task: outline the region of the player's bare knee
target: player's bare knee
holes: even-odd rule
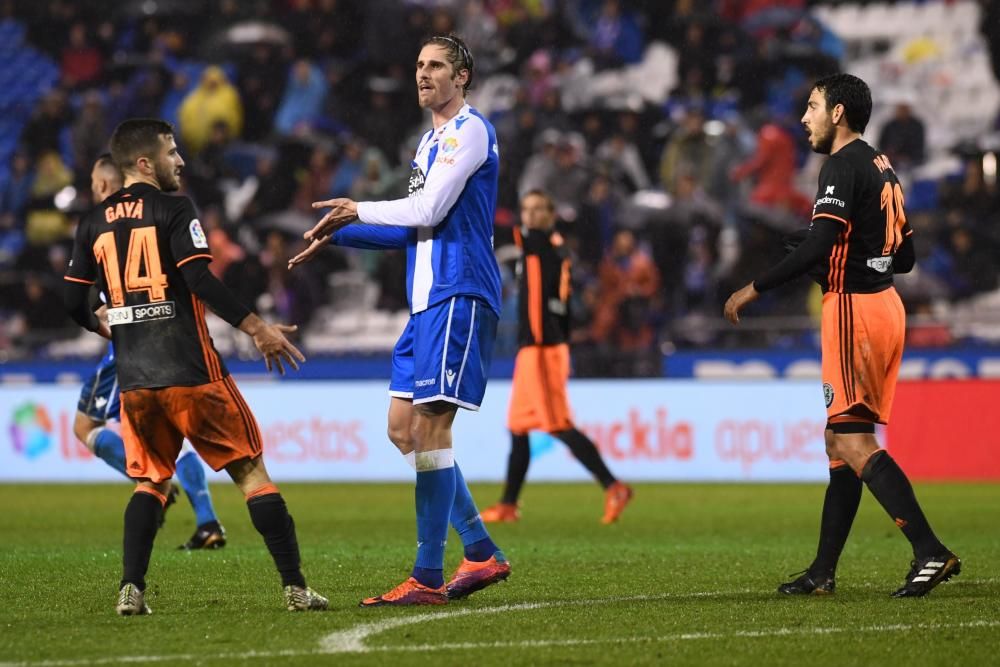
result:
[[[835,454],[832,458],[843,460],[853,469],[857,471],[879,446],[874,434],[874,424],[870,422],[851,421],[830,424],[833,435]]]
[[[387,433],[389,439],[399,450],[405,454],[413,450],[409,424],[403,424],[389,423]]]
[[[154,482],[149,479],[142,479],[137,481],[135,492],[144,492],[156,496],[161,502],[165,502],[170,491],[171,483],[171,478],[166,479],[158,482]]]
[[[828,425],[824,433],[825,449],[828,459],[832,461],[840,459],[837,447],[837,442],[834,436],[834,432]]]
[[[99,422],[94,421],[81,412],[77,412],[73,424],[73,432],[76,438],[82,443],[93,453],[94,447],[93,438],[96,437],[95,431],[99,430],[103,425]]]
[[[424,452],[451,447],[451,439],[450,424],[446,425],[432,421],[424,420],[415,420],[410,430],[410,443],[414,452]]]
[[[230,462],[224,467],[227,473],[245,495],[257,488],[272,483],[263,462],[263,458],[259,456],[254,458],[245,458]]]
[[[422,420],[415,420],[408,432],[409,443],[413,451],[420,452],[436,449],[432,444],[437,438],[436,431],[430,423]]]

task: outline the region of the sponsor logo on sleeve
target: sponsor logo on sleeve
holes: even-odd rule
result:
[[[408,195],[412,196],[421,192],[424,186],[425,180],[423,172],[419,168],[418,166],[414,165],[411,170],[408,185]]]
[[[841,208],[845,208],[846,204],[842,199],[836,198],[828,195],[821,198],[816,201],[814,209],[822,205],[833,205],[837,206]],[[832,186],[827,188],[828,193],[832,188]]]
[[[889,272],[892,268],[893,258],[892,256],[885,256],[883,257],[868,258],[866,263],[868,267],[882,274]]]
[[[835,186],[833,185],[829,185],[831,186],[827,186],[825,191],[825,195],[833,195],[835,190]]]
[[[190,222],[189,228],[190,234],[194,247],[198,248],[207,249],[208,245],[207,238],[204,233],[198,219],[195,219]]]
[[[453,165],[455,164],[455,159],[452,154],[459,148],[459,141],[454,137],[447,137],[441,144],[435,162],[440,164]]]

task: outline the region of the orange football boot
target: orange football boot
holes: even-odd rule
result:
[[[488,560],[479,562],[463,559],[461,564],[446,585],[448,599],[461,599],[491,585],[507,579],[511,572],[511,565],[502,552],[498,550]]]
[[[431,588],[420,583],[414,577],[409,577],[406,581],[384,594],[362,600],[358,605],[362,607],[390,606],[429,605],[443,605],[448,602],[448,598],[445,585],[438,588]]]
[[[504,503],[500,502],[481,511],[480,516],[484,523],[491,523],[504,522],[508,523],[517,522],[520,518],[520,513],[516,504]]]
[[[633,497],[634,493],[633,489],[629,486],[621,482],[616,481],[605,490],[605,505],[604,514],[601,521],[604,524],[610,524],[615,522],[619,517]]]

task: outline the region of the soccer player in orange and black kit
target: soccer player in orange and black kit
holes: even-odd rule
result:
[[[77,231],[72,260],[66,275],[65,303],[73,318],[84,327],[113,339],[117,355],[127,472],[138,482],[124,515],[123,573],[116,609],[121,616],[151,613],[144,600],[145,578],[158,525],[183,439],[189,439],[198,453],[215,470],[225,469],[244,494],[253,525],[262,535],[283,580],[286,606],[291,611],[325,609],[328,601],[307,587],[302,573],[294,523],[276,486],[270,480],[262,460],[262,440],[257,423],[214,347],[205,324],[205,304],[226,321],[252,337],[269,370],[274,364],[283,375],[285,362],[297,369],[304,357],[284,336],[295,327],[268,324],[240,303],[207,269],[212,255],[190,199],[163,194],[177,190],[184,161],[178,153],[171,124],[155,119],[129,119],[117,127],[111,139],[112,158],[125,177],[124,186],[82,219]],[[107,325],[102,325],[88,306],[88,287],[96,283],[108,297]]]
[[[823,389],[828,416],[825,439],[830,465],[830,480],[824,501],[819,544],[815,560],[799,578],[778,587],[785,594],[831,594],[835,588],[835,569],[858,508],[864,483],[912,544],[914,559],[903,586],[893,593],[894,597],[920,597],[960,572],[961,560],[937,539],[919,505],[910,482],[888,452],[879,448],[874,425],[888,422],[904,344],[905,311],[893,284],[893,274],[910,272],[915,260],[911,229],[905,218],[901,186],[886,156],[861,140],[872,110],[871,92],[865,82],[849,74],[835,74],[815,82],[802,120],[813,151],[831,156],[822,167],[811,225],[788,256],[757,279],[732,295],[725,305],[725,317],[737,324],[740,310],[763,292],[807,273],[823,287],[821,336]]]
[[[602,523],[609,524],[616,521],[633,496],[632,488],[617,480],[608,469],[594,443],[573,425],[567,394],[567,383],[570,372],[569,318],[570,260],[561,236],[554,230],[556,218],[552,200],[545,192],[531,190],[521,200],[521,217],[523,230],[515,229],[515,237],[523,252],[519,282],[519,351],[515,361],[508,421],[512,439],[506,482],[501,502],[481,512],[484,522],[511,522],[519,520],[517,501],[530,464],[529,430],[545,431],[566,443],[572,453],[605,489],[605,507]]]

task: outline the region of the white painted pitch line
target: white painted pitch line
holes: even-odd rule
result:
[[[421,623],[427,621],[473,615],[495,614],[511,611],[525,611],[553,607],[583,606],[600,603],[714,597],[755,592],[749,589],[740,590],[705,592],[698,592],[687,594],[677,594],[645,595],[595,600],[578,600],[542,602],[502,605],[494,607],[469,608],[452,611],[442,611],[390,618],[370,623],[365,623],[343,630],[332,633],[320,640],[320,651],[324,653],[361,653],[373,650],[395,650],[395,647],[379,648],[367,646],[365,642],[370,637],[395,628]],[[437,650],[445,645],[434,644],[425,649],[409,647],[413,650]],[[963,583],[990,583],[996,580],[970,580]],[[525,646],[534,646],[530,641]],[[485,648],[489,644],[481,644]]]
[[[605,603],[614,603],[651,600],[680,600],[690,598],[716,597],[734,594],[745,594],[753,591],[747,590],[735,590],[731,591],[699,592],[687,594],[673,594],[645,595],[585,600],[569,600],[512,604],[489,607],[467,608],[451,611],[428,612],[420,614],[383,619],[372,623],[364,623],[345,630],[334,632],[320,640],[320,651],[326,653],[348,653],[365,652],[371,649],[364,644],[367,638],[395,628],[434,620],[473,615],[493,614],[516,611],[527,611],[555,607],[586,606]]]
[[[97,658],[12,662],[0,662],[0,667],[82,667],[92,665],[150,663],[188,660],[269,658],[364,652],[370,650],[363,642],[367,637],[398,627],[434,620],[460,616],[489,614],[554,607],[584,606],[594,604],[644,601],[696,599],[754,592],[749,589],[737,590],[698,592],[678,594],[641,595],[584,600],[569,600],[501,605],[432,612],[389,618],[373,623],[364,623],[349,629],[332,633],[321,639],[319,648],[313,649],[293,649],[278,651],[250,651],[244,652],[127,656],[113,656]]]
[[[845,627],[837,628],[779,628],[771,630],[750,631],[685,633],[652,637],[626,637],[601,639],[527,640],[515,642],[474,642],[366,647],[365,652],[427,652],[453,650],[473,650],[515,648],[572,647],[594,645],[648,643],[666,643],[692,640],[779,637],[799,635],[823,635],[847,633],[901,632],[917,630],[937,630],[967,628],[1000,627],[1000,620],[980,620],[947,624],[899,624],[872,626],[856,628]]]
[[[708,639],[758,638],[839,634],[844,633],[875,633],[1000,627],[1000,619],[980,619],[966,622],[937,624],[927,623],[878,625],[855,628],[846,627],[778,628],[772,630],[723,632],[699,632],[650,637],[626,637],[598,639],[533,640],[502,642],[474,642],[367,647],[351,653],[394,652],[427,652],[457,650],[473,650],[519,648],[574,647],[597,645],[619,645],[641,643],[655,644]],[[88,665],[218,659],[241,659],[333,655],[345,651],[317,649],[313,650],[296,650],[209,654],[181,654],[157,656],[136,656],[77,660],[0,663],[0,667],[61,667]]]
[[[604,644],[660,643],[709,639],[760,638],[799,635],[825,635],[849,632],[897,632],[967,628],[1000,627],[1000,619],[979,619],[965,622],[937,624],[927,623],[880,625],[855,628],[847,627],[779,628],[764,630],[682,633],[649,637],[624,637],[600,639],[528,640],[514,642],[475,642],[382,646],[367,646],[364,639],[388,630],[430,620],[472,615],[479,615],[547,608],[636,601],[679,600],[693,598],[717,597],[755,592],[751,590],[731,590],[674,595],[669,594],[515,604],[466,609],[435,613],[431,612],[393,618],[374,623],[367,623],[327,635],[316,649],[293,649],[289,650],[157,655],[114,656],[100,658],[7,662],[0,662],[0,667],[83,667],[93,665],[155,663],[160,662],[295,657],[349,653],[466,650],[507,648],[566,647]],[[974,580],[964,584],[990,582],[994,580]]]

